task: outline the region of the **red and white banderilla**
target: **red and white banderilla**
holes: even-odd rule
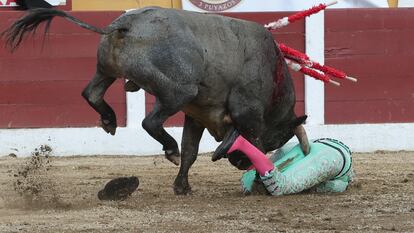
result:
[[[278,20],[265,25],[266,29],[273,30],[284,27],[294,22],[302,19],[306,17],[317,13],[323,10],[332,5],[336,4],[339,1],[335,0],[325,4],[320,4],[311,8],[307,10],[302,11],[287,17],[282,18]]]
[[[287,59],[291,61],[290,63],[295,63],[306,67],[304,68],[310,68],[315,69],[324,73],[325,79],[320,76],[316,77],[312,75],[306,74],[326,82],[330,82],[330,78],[326,75],[330,75],[336,78],[342,79],[346,79],[357,83],[357,79],[352,77],[347,76],[346,72],[341,71],[329,66],[323,65],[315,61],[312,61],[307,55],[287,46],[280,42],[278,45],[280,49]],[[330,83],[336,84],[340,84],[334,81]],[[309,72],[312,74],[317,74],[313,72]],[[288,66],[292,68],[291,65]],[[317,73],[321,75],[321,73]]]

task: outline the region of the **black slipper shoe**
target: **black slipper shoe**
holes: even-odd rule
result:
[[[237,130],[233,130],[222,142],[217,148],[214,153],[212,157],[212,160],[213,162],[218,160],[224,157],[227,153],[229,149],[230,149],[234,142],[240,134],[239,134]]]
[[[138,177],[132,176],[130,177],[121,177],[113,179],[106,184],[104,188],[100,191],[98,192],[98,196],[99,200],[110,200],[115,201],[120,200],[124,200],[128,197],[137,189],[139,185],[139,181]]]

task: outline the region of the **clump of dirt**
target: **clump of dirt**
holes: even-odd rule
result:
[[[52,148],[47,145],[42,145],[31,153],[31,157],[26,160],[23,166],[19,167],[14,174],[15,179],[13,184],[14,190],[16,193],[17,197],[23,198],[25,205],[30,208],[63,208],[68,206],[62,202],[56,190],[56,184],[53,180],[49,172],[52,167],[52,159],[51,161]]]

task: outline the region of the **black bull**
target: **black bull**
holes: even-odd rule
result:
[[[101,116],[102,128],[108,133],[114,135],[117,127],[116,116],[112,108],[103,99],[105,92],[116,79],[121,77],[129,80],[125,89],[134,90],[143,89],[156,97],[155,107],[142,122],[143,128],[155,139],[162,144],[167,159],[178,165],[181,157],[181,166],[174,183],[175,194],[186,194],[192,190],[188,182],[188,171],[196,159],[200,140],[205,127],[217,141],[225,140],[227,136],[236,129],[248,140],[264,152],[270,151],[280,147],[296,134],[302,143],[302,148],[308,152],[306,135],[301,125],[306,117],[297,118],[294,112],[295,97],[293,84],[282,55],[271,34],[261,25],[252,22],[215,15],[210,15],[177,10],[150,7],[127,12],[114,21],[106,28],[100,29],[87,24],[62,11],[50,9],[39,9],[31,11],[16,22],[3,34],[12,50],[18,47],[25,34],[36,29],[43,22],[47,22],[47,30],[53,17],[60,16],[84,28],[102,35],[98,51],[98,61],[96,74],[81,94],[87,101]],[[177,143],[162,127],[166,119],[179,111],[185,112],[185,118],[180,155]],[[242,170],[250,166],[250,162],[238,151],[228,156],[232,164]]]

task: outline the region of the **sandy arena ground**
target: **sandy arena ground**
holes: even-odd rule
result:
[[[8,156],[0,158],[0,232],[201,232],[414,232],[414,152],[404,152],[392,153],[378,152],[374,154],[354,154],[354,168],[357,176],[356,180],[347,192],[342,194],[322,194],[310,193],[280,197],[259,196],[243,196],[240,192],[239,181],[241,172],[235,169],[225,160],[214,163],[210,162],[210,155],[200,155],[191,171],[190,178],[194,193],[189,196],[175,196],[171,186],[179,169],[160,156],[144,157],[72,157],[62,158],[52,157],[49,164],[39,166],[38,173],[18,184],[15,180],[23,178],[16,172],[21,171],[29,159],[12,158]],[[127,201],[115,202],[100,202],[95,195],[112,177],[137,175],[141,183],[138,190]],[[30,191],[33,195],[20,195]]]

